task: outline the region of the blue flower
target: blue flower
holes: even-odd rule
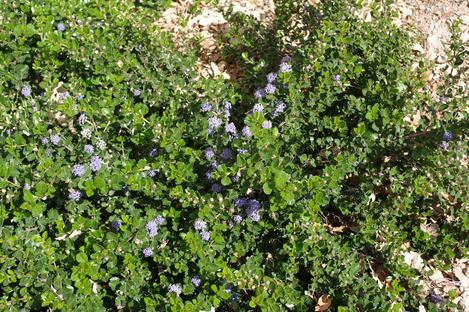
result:
[[[210,111],[212,107],[210,103],[206,102],[207,103],[202,104],[201,109],[202,112],[206,112]]]
[[[266,129],[270,129],[272,126],[272,125],[271,121],[267,120],[265,120],[262,124],[262,128]]]
[[[446,141],[447,142],[452,140],[453,138],[453,134],[450,132],[447,131],[443,133],[443,141]]]
[[[47,138],[43,138],[41,141],[41,142],[43,145],[47,145],[49,141]]]
[[[255,112],[262,112],[264,108],[262,104],[257,103],[257,104],[254,105],[252,111]]]
[[[78,118],[78,121],[79,125],[84,125],[84,124],[87,120],[85,113],[81,113]]]
[[[228,111],[232,108],[232,104],[228,101],[225,101],[224,104],[225,110],[229,110]]]
[[[122,223],[122,221],[121,220],[117,220],[112,222],[112,226],[116,231],[119,230]]]
[[[273,113],[272,114],[273,117],[277,117],[278,116],[282,113],[283,113],[286,106],[285,106],[284,102],[280,101],[276,103],[278,104],[277,105]]]
[[[104,140],[100,139],[98,139],[96,143],[97,146],[100,150],[104,150],[106,147],[106,142],[105,144]]]
[[[265,90],[263,89],[258,89],[255,93],[254,95],[256,99],[258,99],[264,96],[265,94]]]
[[[76,96],[76,100],[81,101],[85,96],[83,94],[79,94]]]
[[[292,68],[290,64],[286,63],[281,63],[280,65],[279,72],[287,72],[291,71]]]
[[[235,134],[236,132],[236,128],[235,124],[231,122],[232,123],[227,124],[225,127],[225,132],[227,133],[231,133]]]
[[[157,235],[158,231],[158,225],[155,220],[152,220],[148,222],[145,227],[149,234],[150,238],[152,238]]]
[[[84,151],[88,154],[92,154],[94,151],[94,147],[91,145],[88,144],[84,146]]]
[[[207,148],[205,151],[205,155],[208,160],[209,160],[215,156],[215,154],[212,148]]]
[[[292,59],[292,57],[288,55],[286,55],[281,59],[281,63],[287,63],[291,61]]]
[[[54,145],[58,145],[60,141],[60,137],[56,134],[52,135],[50,139],[51,139],[51,141]]]
[[[171,284],[168,288],[168,293],[175,293],[178,297],[182,292],[182,290],[180,285],[178,284]]]
[[[202,230],[201,235],[202,240],[207,241],[211,240],[210,239],[211,232],[209,231]]]
[[[242,216],[238,215],[235,215],[233,218],[233,220],[234,222],[240,224],[238,223],[242,222],[243,219]]]
[[[79,177],[83,176],[85,170],[84,166],[80,164],[77,164],[73,166],[72,170],[72,174],[75,176]]]
[[[245,198],[239,198],[235,200],[235,205],[239,208],[241,208],[245,206],[249,203],[249,199]]]
[[[215,116],[214,117],[210,117],[208,120],[209,128],[216,129],[217,129],[221,126],[222,122],[223,121],[219,118]]]
[[[205,174],[208,180],[211,180],[211,174],[210,170],[207,170]]]
[[[238,153],[241,154],[246,154],[248,151],[245,149],[242,148],[238,150]]]
[[[90,162],[90,167],[93,172],[94,172],[98,171],[101,167],[101,160],[99,156],[92,156]]]
[[[155,222],[158,226],[162,224],[165,220],[164,217],[160,216],[157,216],[154,220]]]
[[[26,183],[25,183],[23,187],[24,190],[30,190],[31,186],[30,188],[30,184]]]
[[[88,129],[83,129],[81,132],[81,136],[86,139],[90,139],[91,137],[91,131]]]
[[[81,193],[78,191],[74,190],[70,190],[69,193],[69,197],[68,195],[69,200],[78,201],[79,201],[81,197]]]
[[[212,169],[215,170],[217,170],[218,166],[218,162],[216,161],[217,160],[213,161],[212,165]]]
[[[198,276],[196,276],[191,279],[191,280],[195,287],[199,287],[201,283],[201,278]]]
[[[445,150],[447,150],[449,146],[449,143],[446,141],[442,141],[440,145],[441,148]]]
[[[276,90],[276,89],[275,85],[269,83],[269,84],[266,85],[265,89],[264,89],[266,94],[274,94]]]
[[[228,160],[232,158],[233,156],[233,151],[232,153],[231,149],[227,148],[223,148],[222,152],[220,153],[220,157],[224,160]]]
[[[221,185],[218,183],[214,183],[211,188],[211,190],[213,193],[217,193],[221,192]]]
[[[277,77],[277,73],[273,72],[272,72],[268,74],[267,77],[267,82],[270,83],[274,82]]]
[[[251,137],[252,135],[252,134],[249,127],[247,126],[245,126],[242,130],[242,134],[246,137]]]
[[[57,30],[61,32],[63,32],[65,29],[65,25],[61,22],[57,24]]]
[[[231,293],[233,289],[233,285],[229,283],[225,285],[225,292],[227,293]]]
[[[157,149],[155,148],[151,150],[149,154],[150,157],[156,157],[157,155]]]
[[[333,78],[334,81],[339,81],[340,79],[340,75],[334,75]]]
[[[26,97],[30,96],[31,94],[31,87],[29,86],[24,86],[21,90],[21,94]]]
[[[147,175],[150,177],[155,177],[156,175],[156,171],[152,169],[151,169],[147,171]]]
[[[135,97],[139,97],[141,94],[141,90],[137,89],[136,88],[133,92],[133,94]]]
[[[146,257],[151,257],[153,254],[153,249],[150,247],[148,247],[143,250],[143,255]]]
[[[205,221],[198,219],[197,219],[194,224],[194,228],[198,231],[207,229],[206,228],[206,226],[207,226]]]

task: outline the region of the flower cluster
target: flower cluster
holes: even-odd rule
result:
[[[195,227],[196,231],[200,231],[200,233],[202,240],[206,241],[210,240],[211,231],[206,231],[207,225],[205,221],[198,219],[197,219],[194,224],[194,229]]]
[[[258,222],[260,221],[260,216],[259,212],[261,207],[261,205],[258,201],[254,199],[243,198],[239,198],[235,201],[235,205],[239,208],[244,208],[248,217],[253,221]]]
[[[145,227],[149,234],[150,238],[152,238],[157,235],[158,231],[158,227],[164,222],[164,218],[161,216],[159,216],[154,219],[148,222]]]

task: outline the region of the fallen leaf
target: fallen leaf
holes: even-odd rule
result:
[[[424,232],[430,235],[430,237],[438,237],[439,235],[437,232],[437,231],[439,228],[438,224],[435,223],[428,225],[426,223],[422,223],[421,225],[420,223],[420,229]]]
[[[319,299],[315,307],[315,311],[318,312],[327,310],[331,305],[331,301],[328,297],[327,295],[322,295]]]
[[[408,252],[405,252],[404,255],[404,260],[406,264],[413,268],[418,270],[422,270],[424,266],[423,260],[421,257],[421,255],[416,252],[412,251]]]

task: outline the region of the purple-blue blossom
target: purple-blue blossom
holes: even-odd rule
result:
[[[208,180],[211,180],[211,174],[210,170],[207,170],[205,174]]]
[[[340,79],[340,75],[334,75],[333,78],[334,81],[339,81]]]
[[[269,84],[266,85],[265,89],[264,89],[266,94],[274,94],[276,90],[276,89],[275,85],[269,83]]]
[[[165,220],[164,217],[160,216],[157,216],[154,220],[155,222],[158,226],[162,224]]]
[[[96,143],[96,145],[100,150],[104,150],[106,147],[106,142],[105,144],[104,140],[100,139],[98,139]]]
[[[112,227],[117,231],[119,230],[122,223],[122,221],[121,220],[117,220],[112,222]]]
[[[243,207],[249,203],[249,199],[245,198],[239,198],[235,200],[235,204],[238,208],[242,208]]]
[[[158,231],[158,225],[155,220],[152,220],[148,222],[145,227],[148,232],[149,235],[151,239],[152,238],[157,235]]]
[[[279,68],[279,72],[287,72],[291,71],[291,65],[287,63],[281,63]]]
[[[90,167],[93,172],[94,172],[98,171],[101,167],[101,160],[99,156],[92,156],[90,162]]]
[[[94,147],[92,145],[88,144],[84,146],[84,150],[87,154],[91,154],[94,153]]]
[[[196,276],[191,279],[191,280],[195,287],[199,287],[201,283],[201,278],[198,276]]]
[[[252,136],[252,132],[251,132],[249,127],[247,126],[245,126],[242,130],[242,134],[246,137],[250,137]]]
[[[447,131],[443,133],[443,141],[446,141],[447,142],[452,140],[453,138],[453,134],[451,132]]]
[[[55,134],[51,136],[50,139],[52,143],[52,144],[57,145],[58,145],[60,141],[60,137],[56,134]]]
[[[76,96],[76,100],[81,101],[84,97],[84,95],[83,94],[79,94]]]
[[[255,98],[258,99],[264,96],[265,94],[265,90],[263,89],[258,89],[254,94]]]
[[[85,114],[86,113],[81,113],[78,118],[78,121],[79,125],[84,125],[84,124],[87,120],[87,118]]]
[[[157,149],[155,148],[151,150],[149,154],[150,157],[156,157],[157,155]]]
[[[84,166],[80,164],[77,164],[72,167],[72,174],[75,176],[80,177],[84,175],[85,170]]]
[[[24,190],[30,190],[31,186],[30,188],[30,184],[26,183],[25,183],[23,187]]]
[[[41,142],[43,145],[47,145],[49,141],[47,138],[43,138],[41,141]]]
[[[216,161],[217,160],[213,161],[212,165],[211,165],[213,170],[217,170],[218,166],[218,162]]]
[[[209,231],[202,230],[201,235],[202,240],[207,241],[211,240],[210,239],[211,232]]]
[[[207,148],[205,151],[205,156],[208,160],[214,157],[215,155],[215,154],[212,148]]]
[[[238,223],[242,222],[243,219],[241,215],[235,215],[233,218],[233,220],[234,222],[240,224]]]
[[[29,86],[24,86],[23,88],[22,86],[21,93],[22,95],[26,97],[30,96],[31,94],[31,87]]]
[[[286,63],[291,61],[292,59],[292,57],[288,55],[286,55],[281,59],[281,63]]]
[[[273,72],[272,72],[268,74],[267,77],[267,82],[270,83],[274,82],[277,76],[277,73]]]
[[[236,127],[234,123],[232,122],[225,125],[225,133],[230,133],[235,134],[237,130],[236,131]]]
[[[233,289],[233,285],[229,283],[225,285],[225,292],[227,293],[231,293]]]
[[[248,151],[246,149],[240,148],[238,151],[239,154],[246,154]]]
[[[254,105],[252,111],[255,112],[262,112],[264,108],[262,104],[257,103],[257,104]]]
[[[220,153],[220,157],[224,160],[228,160],[232,158],[233,158],[233,153],[231,149],[227,148],[223,148],[222,152]]]
[[[136,89],[133,91],[133,95],[136,97],[139,97],[141,94],[141,90],[140,89]]]
[[[206,226],[207,226],[205,221],[198,219],[197,219],[194,224],[194,228],[198,231],[203,230],[205,230]]]
[[[153,169],[151,169],[147,171],[147,175],[150,177],[155,177],[156,175],[156,171]]]
[[[217,193],[221,192],[221,185],[218,183],[214,183],[211,188],[211,190],[213,193]]]
[[[202,104],[201,109],[202,112],[206,112],[210,111],[212,107],[210,103],[206,102],[207,103]]]
[[[225,101],[224,104],[225,110],[231,110],[232,106],[232,105],[229,101]]]
[[[446,141],[442,141],[440,145],[439,145],[442,149],[447,150],[449,146],[449,143]]]
[[[272,125],[271,121],[267,120],[265,120],[262,124],[262,128],[266,129],[270,129],[272,126]]]
[[[57,30],[61,32],[63,32],[65,29],[65,25],[61,22],[60,21],[57,25]]]
[[[86,139],[90,139],[91,137],[91,131],[88,129],[83,129],[81,132],[81,136]]]
[[[280,101],[278,101],[275,110],[272,112],[272,116],[275,117],[276,117],[283,113],[285,108],[286,107],[284,102]]]
[[[76,190],[70,190],[69,193],[69,197],[68,195],[69,200],[75,201],[79,201],[81,197],[81,192],[80,192]]]
[[[143,249],[143,255],[146,257],[151,257],[153,254],[153,249],[150,247],[146,247],[148,248]]]
[[[168,293],[175,293],[178,297],[182,292],[182,290],[180,285],[178,284],[171,284],[168,288]]]

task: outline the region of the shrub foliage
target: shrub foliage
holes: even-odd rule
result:
[[[353,1],[328,0],[315,7],[291,0],[277,2],[275,23],[269,30],[246,16],[230,14],[231,29],[219,43],[225,58],[237,62],[247,76],[238,82],[199,78],[195,67],[197,51],[179,52],[173,45],[170,34],[159,32],[153,22],[168,2],[120,2],[71,0],[66,3],[51,1],[13,1],[1,5],[0,60],[0,197],[0,306],[2,310],[63,310],[67,311],[144,310],[201,311],[214,307],[223,311],[311,311],[321,295],[327,294],[337,311],[386,311],[415,310],[420,303],[435,311],[452,303],[420,295],[418,280],[420,273],[403,262],[403,245],[443,269],[468,252],[463,238],[468,234],[467,193],[467,93],[453,74],[432,98],[425,87],[426,63],[411,53],[409,36],[393,25],[388,7],[375,7],[370,23],[358,19]],[[461,45],[454,36],[452,67],[464,73]],[[437,233],[422,230],[422,224],[437,224]]]

